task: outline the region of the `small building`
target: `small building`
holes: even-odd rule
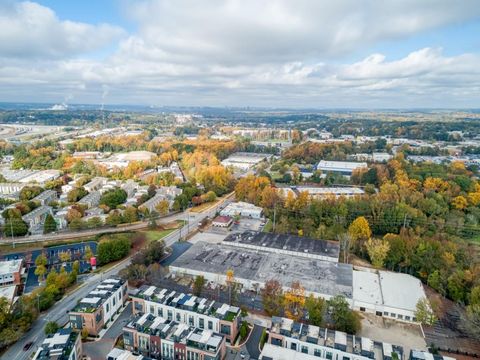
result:
[[[17,285],[21,284],[22,274],[23,276],[24,270],[23,263],[23,259],[18,259],[14,260],[6,260],[0,261],[0,286],[11,285]]]
[[[57,192],[53,190],[46,190],[31,200],[38,202],[41,205],[48,205],[52,202],[56,200],[57,200]]]
[[[48,335],[42,344],[35,353],[33,360],[46,360],[50,359],[65,360],[80,360],[82,357],[82,342],[79,334],[69,329],[60,329],[54,334]]]
[[[80,331],[85,328],[90,336],[98,336],[101,330],[111,321],[114,316],[123,306],[128,298],[127,285],[125,281],[118,278],[110,278],[103,281],[85,297],[79,301],[77,305],[69,312],[69,320],[71,328],[77,331]]]
[[[81,205],[85,205],[87,208],[91,208],[96,207],[100,204],[101,195],[101,191],[92,191],[77,202],[77,204]]]
[[[317,166],[317,170],[323,171],[321,172],[326,173],[330,173],[328,172],[337,173],[346,176],[351,176],[354,171],[357,170],[367,168],[368,166],[366,162],[357,162],[335,161],[329,161],[321,160]]]
[[[356,187],[328,187],[306,186],[294,186],[290,189],[292,189],[296,196],[302,192],[307,192],[310,198],[315,199],[325,199],[333,197],[335,198],[344,197],[349,198],[366,194],[363,189]]]
[[[227,216],[222,216],[220,215],[213,219],[212,224],[212,226],[220,228],[228,228],[233,224],[233,220],[231,217]]]
[[[43,170],[34,172],[34,173],[19,180],[19,182],[24,183],[31,183],[44,184],[48,182],[56,179],[60,177],[60,171],[58,170],[48,169],[50,170]]]
[[[249,218],[260,219],[263,217],[263,210],[262,208],[249,203],[243,202],[234,202],[236,203],[231,203],[227,205],[224,209],[220,211],[220,215],[233,217],[238,216]]]
[[[135,355],[131,352],[130,351],[117,348],[113,348],[108,354],[106,358],[106,360],[140,360],[145,359],[143,355]]]
[[[107,182],[107,179],[103,177],[95,177],[89,182],[83,186],[86,191],[90,193],[90,192],[101,189]]]

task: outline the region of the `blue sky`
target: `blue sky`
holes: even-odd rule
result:
[[[478,107],[480,96],[480,7],[476,0],[419,0],[339,0],[334,2],[311,0],[204,0],[129,0],[75,1],[53,0],[23,1],[7,0],[0,4],[0,101],[6,101],[137,104],[152,105],[251,106],[388,108],[429,107]]]

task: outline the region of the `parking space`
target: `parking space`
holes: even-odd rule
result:
[[[219,233],[215,233],[208,230],[207,231],[196,233],[193,237],[189,239],[190,244],[194,244],[200,241],[202,242],[213,243],[218,243],[222,242],[225,237],[229,234],[229,232]]]
[[[189,242],[185,242],[184,241],[180,242],[177,242],[173,243],[170,247],[172,251],[171,255],[166,258],[159,263],[163,266],[168,266],[172,263],[181,255],[191,247],[193,245]]]
[[[261,231],[264,225],[264,221],[260,219],[242,218],[238,221],[238,222],[233,225],[231,229],[232,232],[238,232],[240,233],[246,231]]]

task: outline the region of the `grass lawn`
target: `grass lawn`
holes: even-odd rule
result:
[[[222,200],[221,198],[212,202],[204,203],[200,205],[193,207],[188,211],[196,213],[202,212],[211,207],[212,207],[221,201]]]
[[[146,236],[147,241],[155,241],[159,240],[163,238],[172,232],[176,230],[174,229],[170,229],[164,230],[158,229],[160,230],[148,230],[142,231]]]
[[[273,223],[269,218],[265,225],[263,229],[263,232],[271,232],[273,227]]]

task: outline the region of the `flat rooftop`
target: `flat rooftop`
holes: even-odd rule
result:
[[[225,244],[235,245],[235,244],[256,246],[266,248],[284,250],[306,254],[311,254],[320,255],[338,260],[340,249],[338,242],[329,241],[291,235],[267,233],[252,231],[247,231],[239,234],[231,234],[223,240]]]
[[[17,259],[15,260],[4,260],[0,261],[0,275],[8,275],[21,271],[22,264],[23,260],[21,259]]]
[[[289,287],[293,281],[299,281],[307,291],[329,296],[333,296],[341,294],[352,300],[353,292],[353,285],[352,266],[348,264],[343,264],[326,261],[284,255],[241,248],[220,244],[211,244],[203,242],[197,242],[171,264],[172,267],[188,269],[206,273],[226,274],[227,270],[233,269],[236,278],[263,283],[271,279],[276,279],[285,287]]]

